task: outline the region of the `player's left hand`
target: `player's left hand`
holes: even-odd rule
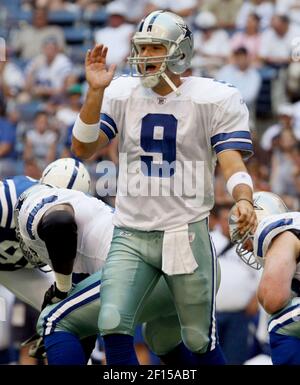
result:
[[[46,358],[46,352],[45,347],[43,341],[43,337],[36,333],[35,334],[25,341],[21,343],[21,346],[24,347],[29,346],[28,355],[33,358],[39,359],[43,359]]]
[[[253,205],[247,200],[241,199],[236,204],[236,210],[235,215],[237,218],[237,226],[241,235],[243,235],[250,230],[252,234],[255,232],[257,225],[257,220]]]
[[[57,303],[58,302],[66,298],[68,294],[68,292],[63,292],[58,289],[57,288],[55,283],[51,285],[51,286],[46,292],[44,296],[44,298],[41,310],[43,310],[46,306]]]

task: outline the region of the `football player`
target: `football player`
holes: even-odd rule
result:
[[[46,293],[43,305],[44,310],[40,316],[38,326],[39,335],[43,335],[49,364],[86,364],[86,356],[80,341],[88,337],[95,336],[98,332],[97,324],[100,307],[101,270],[109,250],[113,232],[113,226],[112,222],[113,210],[101,201],[80,192],[43,185],[38,185],[27,190],[20,197],[15,210],[15,219],[18,235],[23,253],[28,260],[35,266],[45,262],[52,267],[55,275],[55,282]],[[175,355],[181,358],[181,363],[192,363],[192,358],[181,353],[181,340],[179,323],[169,289],[163,280],[160,280],[152,294],[147,300],[145,307],[139,316],[138,323],[147,322],[145,326],[145,334],[149,347],[167,363],[175,363],[169,359]],[[71,277],[72,272],[93,274],[72,288]]]
[[[275,194],[267,192],[259,192],[254,194],[254,206],[259,224],[253,236],[249,233],[241,236],[236,225],[234,216],[229,219],[232,241],[237,243],[237,252],[244,262],[256,269],[263,267],[263,271],[257,293],[259,302],[270,316],[268,327],[270,342],[272,362],[277,365],[300,365],[300,359],[300,265],[299,261],[300,249],[300,212],[290,212],[280,198]]]
[[[43,300],[44,293],[54,281],[53,273],[50,270],[44,263],[34,267],[24,256],[16,238],[15,225],[13,214],[14,207],[20,195],[29,188],[40,182],[26,176],[17,176],[10,179],[5,179],[0,182],[0,283],[16,295],[19,299],[32,306],[36,309],[40,310]],[[48,165],[44,171],[41,180],[43,183],[47,183],[69,188],[74,188],[88,193],[90,186],[90,177],[87,170],[81,162],[70,158],[60,159]]]
[[[252,154],[252,144],[248,124],[248,110],[239,93],[234,87],[211,79],[179,76],[189,69],[193,51],[193,37],[189,28],[181,17],[166,11],[155,11],[142,20],[132,39],[132,53],[129,59],[133,76],[113,79],[115,66],[106,67],[107,46],[97,45],[87,53],[85,65],[86,78],[89,86],[85,101],[73,128],[72,144],[74,153],[81,158],[88,158],[99,148],[104,147],[118,132],[120,157],[118,187],[114,220],[115,229],[107,262],[104,268],[102,280],[102,304],[99,317],[99,329],[103,336],[108,364],[131,365],[138,363],[133,346],[133,333],[146,299],[162,275],[172,293],[180,321],[182,338],[185,345],[193,354],[199,364],[222,364],[224,360],[216,336],[215,304],[217,273],[217,263],[209,237],[207,218],[214,203],[213,180],[215,164],[218,160],[229,190],[236,204],[239,230],[243,233],[256,225],[252,199],[252,182],[242,159]],[[197,181],[197,189],[189,193],[183,189],[185,182]]]

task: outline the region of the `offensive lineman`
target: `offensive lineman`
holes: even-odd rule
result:
[[[37,310],[41,309],[44,293],[54,281],[54,276],[47,266],[44,268],[47,273],[43,272],[43,268],[36,268],[26,260],[19,245],[19,242],[16,236],[13,214],[14,207],[20,195],[29,188],[39,183],[38,181],[26,176],[15,176],[17,177],[5,179],[0,182],[0,283],[17,296],[19,299],[32,306]],[[42,175],[41,182],[55,184],[64,187],[73,188],[88,192],[90,187],[90,176],[82,163],[69,158],[65,158],[53,162],[47,166]],[[40,264],[39,267],[46,265]]]
[[[198,364],[220,364],[225,362],[216,337],[215,305],[217,262],[213,253],[208,233],[207,218],[214,203],[213,194],[213,176],[215,164],[218,159],[228,187],[236,203],[239,228],[242,233],[256,226],[252,200],[252,182],[241,157],[252,155],[252,145],[248,125],[248,111],[236,88],[208,79],[191,77],[182,79],[179,75],[189,68],[193,50],[193,41],[191,32],[181,17],[169,12],[155,11],[142,20],[132,40],[132,56],[128,59],[139,78],[122,77],[113,80],[115,65],[105,68],[107,48],[99,45],[87,53],[85,67],[89,89],[79,116],[74,125],[72,142],[73,150],[79,157],[88,158],[100,147],[104,146],[119,132],[119,155],[126,155],[128,162],[120,161],[118,189],[114,219],[115,228],[109,256],[103,272],[102,289],[102,304],[99,317],[99,329],[103,336],[108,364],[130,365],[138,364],[133,345],[134,329],[145,302],[159,278],[163,275],[172,293],[180,321],[182,340],[193,355]],[[201,182],[197,192],[189,195],[185,192],[179,193],[174,186],[182,186],[186,178],[190,181],[200,178]],[[158,182],[158,194],[150,194],[154,182]],[[203,165],[203,171],[196,174],[196,162]],[[140,191],[132,190],[132,185],[139,185]],[[186,166],[184,174],[180,171]]]
[[[300,251],[300,212],[289,212],[286,206],[277,195],[267,192],[256,192],[254,196],[254,206],[259,224],[252,238],[251,234],[240,237],[234,222],[229,219],[232,241],[238,244],[237,252],[244,262],[250,266],[256,268],[263,267],[263,271],[257,292],[258,300],[267,313],[271,315],[268,324],[272,363],[276,365],[300,365],[300,359],[300,265],[299,259]],[[253,252],[247,252],[251,247],[249,240],[253,239]]]

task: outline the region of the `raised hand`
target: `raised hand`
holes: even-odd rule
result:
[[[95,46],[92,50],[88,50],[85,60],[85,67],[86,79],[90,87],[95,90],[102,89],[106,88],[111,82],[113,78],[116,69],[116,65],[111,65],[107,70],[106,65],[106,57],[108,48],[100,44]]]

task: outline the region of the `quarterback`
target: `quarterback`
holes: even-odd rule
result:
[[[89,87],[85,101],[73,128],[72,147],[77,156],[87,158],[118,134],[119,138],[119,154],[126,154],[127,165],[120,161],[117,198],[113,222],[115,226],[111,246],[102,277],[102,304],[99,317],[99,329],[103,337],[108,364],[131,365],[138,364],[133,345],[133,333],[145,303],[160,277],[164,278],[172,294],[180,322],[182,341],[198,364],[223,364],[224,359],[216,337],[215,300],[217,285],[217,263],[209,237],[207,218],[214,203],[213,178],[216,161],[220,164],[228,189],[236,203],[236,213],[240,231],[244,232],[256,225],[252,199],[252,182],[242,159],[252,154],[252,144],[248,126],[248,111],[238,91],[230,85],[220,83],[210,79],[179,76],[189,68],[193,50],[193,39],[191,31],[182,18],[170,12],[155,11],[142,20],[132,39],[132,53],[128,60],[132,70],[132,76],[113,79],[115,65],[106,68],[107,47],[97,45],[87,53],[85,65],[86,77]],[[181,184],[182,173],[178,171],[188,164],[186,172],[192,180],[201,181],[200,191],[190,195],[171,188]],[[159,194],[144,194],[155,181],[159,185]],[[140,194],[132,194],[130,187],[138,180]],[[204,164],[203,173],[196,173],[195,162]]]
[[[300,214],[296,212],[288,212],[286,206],[277,195],[267,192],[259,192],[254,194],[254,206],[259,224],[253,237],[250,233],[240,237],[233,219],[229,220],[232,240],[237,244],[237,252],[244,262],[255,268],[264,267],[257,293],[258,299],[265,310],[270,316],[268,327],[270,342],[272,363],[276,365],[300,365],[300,324],[299,320],[300,312],[300,265],[299,261],[300,249]]]

